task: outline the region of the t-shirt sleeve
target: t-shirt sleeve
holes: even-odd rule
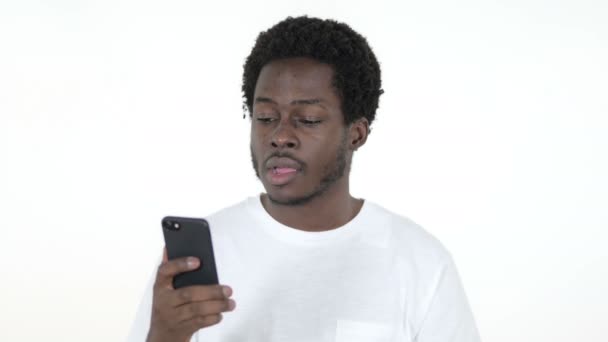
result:
[[[436,283],[433,287],[431,298],[426,311],[414,339],[415,342],[480,342],[480,337],[475,323],[474,318],[458,273],[452,258],[449,256],[439,269]]]

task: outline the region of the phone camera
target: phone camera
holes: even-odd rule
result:
[[[181,228],[181,224],[178,222],[177,222],[170,220],[164,220],[163,219],[162,224],[165,229],[172,230],[178,230]]]

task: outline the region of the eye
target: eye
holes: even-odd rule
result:
[[[314,126],[319,124],[320,122],[321,124],[321,120],[307,119],[301,119],[300,122],[301,123],[308,126]]]
[[[263,124],[268,124],[275,120],[276,119],[272,118],[263,117],[261,118],[257,118],[257,121]]]

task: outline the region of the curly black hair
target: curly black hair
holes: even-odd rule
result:
[[[242,90],[244,94],[243,110],[248,110],[252,116],[253,99],[256,83],[262,68],[268,63],[277,59],[300,57],[308,57],[332,66],[334,70],[333,85],[340,97],[345,124],[349,124],[362,117],[366,117],[370,125],[375,117],[379,98],[382,93],[380,68],[376,58],[365,38],[356,32],[347,25],[330,19],[326,20],[304,16],[298,17],[289,17],[267,30],[260,33],[250,54],[247,58],[244,67]]]

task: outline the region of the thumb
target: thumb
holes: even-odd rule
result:
[[[167,251],[165,246],[163,249],[163,262],[167,262],[168,260]]]

